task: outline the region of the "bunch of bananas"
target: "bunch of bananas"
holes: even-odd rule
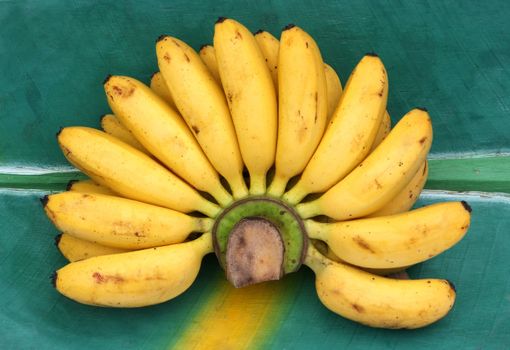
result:
[[[278,279],[306,264],[316,274],[316,289],[322,304],[337,314],[369,326],[391,328],[418,328],[436,321],[448,313],[455,301],[455,289],[449,281],[439,279],[403,280],[383,276],[429,259],[453,246],[465,235],[470,223],[470,206],[464,202],[447,202],[411,210],[427,179],[427,156],[432,140],[431,120],[425,108],[416,108],[405,114],[392,130],[387,110],[388,78],[382,62],[376,54],[366,54],[354,69],[343,90],[334,68],[324,63],[318,45],[308,33],[293,24],[285,27],[279,40],[263,30],[253,34],[236,20],[221,18],[215,24],[213,45],[204,46],[198,53],[180,39],[163,35],[155,42],[159,69],[151,80],[150,87],[128,76],[108,76],[103,85],[113,114],[102,117],[102,131],[86,127],[64,127],[58,134],[58,142],[69,162],[89,176],[91,180],[70,183],[67,191],[42,198],[47,215],[61,232],[56,244],[70,263],[54,273],[53,282],[58,292],[80,303],[113,307],[139,307],[164,302],[184,292],[195,280],[204,255],[215,252],[228,280],[237,287]]]

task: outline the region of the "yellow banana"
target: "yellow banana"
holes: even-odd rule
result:
[[[99,256],[76,262],[71,263],[55,272],[53,279],[54,285],[58,291],[67,297],[83,304],[112,307],[139,307],[162,303],[179,295],[189,288],[196,278],[204,255],[213,251],[211,233],[207,233],[195,240],[184,243],[117,254]]]
[[[202,60],[217,83],[221,85],[221,81],[219,73],[217,60],[216,56],[215,49],[212,45],[203,45],[199,51],[199,55]]]
[[[161,72],[155,72],[151,78],[150,84],[150,88],[169,105],[172,109],[177,110],[177,108],[168,88]]]
[[[128,129],[117,119],[115,115],[107,114],[101,117],[101,128],[108,134],[113,136],[135,148],[149,155],[150,153],[140,143]]]
[[[270,33],[266,31],[260,30],[255,33],[254,36],[262,53],[264,58],[272,77],[275,88],[275,92],[278,93],[278,67],[279,45],[279,40]]]
[[[219,173],[227,180],[236,199],[244,197],[249,194],[243,178],[243,163],[235,132],[224,93],[198,55],[193,49],[183,42],[170,36],[163,36],[157,41],[156,48],[159,67],[178,109],[197,139],[207,157]]]
[[[101,131],[86,127],[68,127],[61,130],[58,134],[58,142],[66,158],[74,165],[98,183],[109,188],[125,197],[185,212],[199,211],[211,217],[216,216],[220,210],[218,206],[206,200],[187,184],[144,153]]]
[[[330,65],[325,63],[324,65],[325,71],[327,89],[328,99],[328,116],[327,121],[330,121],[333,114],[334,113],[339,102],[342,94],[342,87],[341,82],[338,75],[334,69]]]
[[[75,180],[71,180],[67,185],[66,191],[70,191],[84,193],[93,193],[109,195],[117,195],[112,191],[108,188],[100,185],[91,180],[83,180],[79,181]]]
[[[75,237],[66,233],[58,235],[55,239],[55,243],[62,254],[68,261],[73,262],[86,259],[92,257],[127,252],[128,250],[120,248],[111,247],[102,245]]]
[[[150,89],[142,83],[132,78],[120,76],[111,76],[104,85],[105,90],[110,107],[121,121],[152,154],[179,176],[191,184],[194,188],[211,194],[221,205],[226,206],[232,202],[232,198],[222,185],[216,171],[212,166],[184,121],[179,114],[172,109]]]
[[[64,192],[45,197],[45,210],[49,218],[60,231],[65,232],[78,238],[108,246],[127,249],[140,249],[183,242],[191,232],[206,232],[212,227],[212,220],[208,218],[197,218],[173,210],[119,197],[88,193]]]
[[[389,114],[386,110],[381,121],[381,122],[375,138],[370,151],[371,152],[384,140],[391,130],[391,119]]]
[[[372,55],[366,55],[358,64],[348,80],[341,98],[323,137],[315,153],[306,167],[297,184],[284,196],[285,200],[293,204],[297,203],[309,193],[325,192],[343,178],[364,159],[369,152],[376,136],[382,118],[385,111],[388,91],[388,81],[385,68],[379,57]]]
[[[277,129],[277,102],[272,78],[260,49],[253,35],[246,27],[231,19],[222,18],[215,24],[214,43],[219,72],[234,124],[242,157],[250,175],[250,194],[259,195],[266,193],[266,173],[273,164],[275,157]]]
[[[386,276],[391,275],[397,273],[403,272],[411,266],[406,266],[390,268],[369,268],[356,266],[349,263],[339,258],[325,242],[321,240],[315,239],[311,239],[310,241],[318,251],[328,259],[330,260],[359,268],[370,273],[375,274],[381,276]]]
[[[430,148],[432,140],[432,127],[430,118],[427,112],[421,109],[414,109],[404,116],[381,144],[360,164],[346,177],[316,200],[300,204],[296,206],[297,211],[304,219],[319,215],[325,215],[337,220],[348,220],[368,215],[380,209],[399,193],[410,181],[423,163]]]
[[[427,161],[424,161],[422,165],[408,184],[391,200],[380,209],[367,216],[368,217],[376,217],[397,214],[405,212],[412,208],[412,207],[417,200],[426,182],[428,174],[428,168]]]
[[[327,92],[324,66],[319,49],[313,38],[301,29],[289,24],[282,33],[279,54],[278,72],[279,100],[278,133],[275,170],[275,175],[267,193],[278,198],[282,195],[290,178],[302,172],[317,147],[325,129],[327,114]]]
[[[424,261],[448,249],[458,242],[465,235],[470,223],[470,207],[464,202],[448,202],[431,205],[404,213],[374,218],[361,219],[334,223],[321,223],[310,220],[306,220],[305,224],[309,237],[327,242],[329,248],[341,259],[353,265],[372,268],[389,268],[407,266]]]
[[[336,313],[351,320],[373,327],[390,328],[416,328],[423,327],[437,321],[446,315],[454,304],[456,295],[454,286],[448,280],[434,279],[406,280],[381,277],[344,264],[331,261],[321,255],[313,246],[309,245],[308,252],[305,262],[314,272],[316,276],[316,288],[319,299],[327,308]]]

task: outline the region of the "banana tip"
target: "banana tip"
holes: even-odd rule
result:
[[[56,134],[57,139],[61,133],[62,132],[64,128],[62,127],[61,126]]]
[[[284,27],[282,31],[285,31],[293,28],[297,26],[296,25],[292,23],[291,23],[289,24],[288,24]]]
[[[228,19],[226,18],[228,17],[218,17],[217,21],[214,23],[218,24],[223,22]]]
[[[255,33],[254,31],[254,35],[256,35],[260,34],[264,32],[264,30],[261,29],[257,30]]]
[[[428,112],[428,109],[424,107],[416,107],[416,109],[426,112]]]
[[[77,182],[79,181],[75,179],[72,179],[74,180],[70,180],[67,184],[66,187],[66,191],[70,191],[73,185]]]
[[[112,76],[111,74],[108,74],[105,78],[103,82],[103,85],[107,84],[107,83],[110,79]]]
[[[54,240],[55,246],[59,247],[58,246],[62,237],[62,233],[59,234],[54,237]]]
[[[43,207],[47,207],[46,206],[49,200],[49,196],[47,195],[44,196],[40,198],[40,202],[42,203]]]
[[[461,201],[461,203],[467,212],[468,211],[470,214],[472,211],[472,207],[465,201]]]
[[[456,292],[456,288],[454,284],[454,283],[449,280],[446,280],[446,281],[454,292]]]
[[[364,55],[366,56],[375,57],[379,57],[377,53],[373,52],[369,52]]]
[[[169,36],[165,34],[160,35],[156,40],[156,44],[157,43],[163,40],[167,37]]]
[[[204,44],[200,47],[199,51],[201,51],[209,46],[212,46],[209,44]]]
[[[55,289],[56,287],[57,276],[58,277],[57,271],[55,271],[51,274],[50,278],[51,284],[52,284]]]

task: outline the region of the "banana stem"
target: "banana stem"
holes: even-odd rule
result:
[[[211,194],[222,207],[226,207],[230,205],[233,201],[233,199],[231,195],[222,187],[219,189]]]
[[[289,203],[294,205],[300,202],[308,193],[304,190],[302,186],[300,186],[298,181],[298,183],[286,193],[283,196],[283,200],[284,200]]]
[[[324,224],[310,220],[305,220],[304,223],[307,233],[309,238],[318,239],[327,242],[328,240],[328,235],[325,229],[327,226]]]
[[[253,173],[250,173],[250,194],[253,195],[261,195],[265,194],[266,190],[266,177],[264,173],[257,174]]]
[[[315,274],[318,274],[326,267],[332,263],[320,253],[314,246],[310,241],[308,247],[307,253],[305,259],[304,264],[311,268]]]
[[[247,187],[245,183],[242,179],[243,179],[242,174],[239,176],[234,178],[228,179],[227,180],[231,188],[233,195],[233,197],[237,200],[248,196],[249,194]]]
[[[203,234],[198,238],[194,240],[187,243],[196,246],[197,252],[201,252],[202,256],[204,256],[208,254],[213,252],[213,247],[212,236],[211,232],[207,232]]]
[[[268,190],[268,194],[275,197],[281,197],[285,191],[286,185],[287,185],[288,179],[280,176],[276,174]]]
[[[216,217],[222,209],[217,205],[205,199],[200,203],[199,209],[198,207],[197,210],[206,215],[212,218]]]
[[[194,220],[194,224],[193,231],[198,232],[207,232],[211,231],[214,224],[214,220],[210,218],[195,218]]]
[[[301,217],[301,218],[306,219],[322,214],[317,210],[319,209],[316,203],[317,200],[313,200],[315,201],[303,203],[296,206],[296,210]]]

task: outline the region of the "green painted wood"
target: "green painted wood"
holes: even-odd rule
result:
[[[440,189],[458,191],[475,191],[498,192],[510,192],[510,156],[492,156],[490,157],[482,157],[459,159],[435,159],[429,160],[429,175],[425,187],[429,189]]]
[[[89,179],[83,173],[74,171],[76,172],[66,172],[31,175],[7,174],[0,174],[0,188],[9,188],[32,189],[61,190],[64,190],[69,182],[72,180],[78,180]]]
[[[510,156],[488,156],[484,157],[463,158],[451,159],[429,159],[429,175],[425,188],[430,189],[438,189],[454,191],[463,191],[510,192]],[[79,172],[72,171],[68,172],[61,172],[33,175],[5,174],[0,174],[0,187],[9,188],[23,188],[63,190],[70,180],[86,179],[86,176]]]
[[[388,71],[390,84],[388,108],[395,122],[413,106],[427,106],[432,116],[435,129],[433,153],[510,151],[510,123],[508,117],[510,105],[510,50],[508,46],[510,29],[510,2],[502,0],[483,2],[468,1],[459,6],[457,1],[422,2],[418,1],[356,1],[338,0],[313,3],[298,1],[227,1],[191,2],[182,0],[166,1],[83,1],[63,2],[58,0],[36,1],[23,0],[0,2],[0,22],[2,26],[0,38],[0,122],[0,163],[5,164],[58,166],[66,163],[56,144],[54,135],[61,126],[78,125],[99,127],[99,116],[109,111],[103,93],[101,83],[107,74],[126,74],[146,81],[157,68],[153,41],[164,32],[183,39],[196,48],[212,40],[213,23],[218,16],[229,16],[240,20],[253,30],[264,28],[278,36],[282,27],[291,22],[300,25],[314,36],[322,49],[324,59],[337,69],[344,83],[357,61],[368,51],[375,51],[382,57]]]
[[[0,187],[13,187],[19,190],[0,190],[0,218],[3,228],[0,238],[0,337],[4,349],[34,348],[43,349],[167,348],[185,328],[191,316],[199,310],[222,274],[213,258],[208,258],[196,284],[184,296],[159,306],[134,310],[115,310],[85,307],[67,300],[53,291],[45,276],[65,263],[51,243],[56,232],[44,216],[37,199],[45,192],[22,188],[60,190],[75,173],[12,175],[11,170],[32,168],[68,170],[68,165],[56,143],[55,134],[61,126],[80,125],[99,127],[99,116],[109,111],[100,84],[107,74],[126,74],[146,82],[157,68],[154,52],[154,39],[164,32],[176,36],[196,47],[211,42],[213,24],[217,16],[228,16],[238,19],[253,30],[263,28],[277,35],[283,26],[293,21],[315,37],[326,61],[335,67],[344,82],[355,64],[366,51],[375,51],[381,56],[389,73],[390,89],[388,108],[394,123],[413,106],[426,106],[431,114],[435,132],[432,153],[434,158],[507,153],[510,148],[510,46],[509,1],[459,2],[451,0],[438,2],[402,1],[322,1],[311,3],[299,1],[215,1],[191,3],[183,0],[163,1],[22,1],[0,1],[0,87]],[[411,276],[448,277],[456,283],[459,293],[456,307],[448,317],[434,326],[419,331],[387,331],[370,329],[342,319],[323,308],[315,297],[312,272],[303,268],[296,276],[296,290],[281,309],[285,319],[263,346],[267,348],[299,348],[399,349],[418,348],[505,349],[510,343],[510,284],[508,227],[510,218],[509,197],[486,195],[468,198],[474,208],[473,224],[466,239],[449,252],[411,270]],[[508,191],[508,157],[431,160],[428,188],[460,190]],[[439,197],[426,197],[421,203],[435,201]]]
[[[330,312],[321,305],[315,294],[313,273],[305,267],[290,277],[292,289],[280,307],[273,311],[283,313],[282,321],[259,344],[268,349],[323,349],[338,348],[361,349],[428,349],[433,348],[502,349],[510,343],[510,263],[510,243],[507,232],[510,221],[510,197],[497,195],[465,195],[428,193],[423,196],[418,205],[447,200],[467,200],[473,208],[473,219],[471,227],[465,239],[452,249],[429,261],[412,268],[409,273],[413,278],[426,277],[448,278],[455,283],[458,295],[454,309],[445,319],[425,329],[412,331],[371,329],[346,320]],[[66,263],[52,243],[57,232],[42,212],[38,198],[46,192],[22,190],[1,190],[0,195],[0,220],[5,226],[0,238],[0,296],[0,337],[3,349],[166,349],[186,328],[190,321],[209,299],[223,275],[214,256],[206,257],[197,281],[186,293],[172,301],[156,306],[137,309],[108,309],[80,305],[58,294],[50,284],[49,274]]]

